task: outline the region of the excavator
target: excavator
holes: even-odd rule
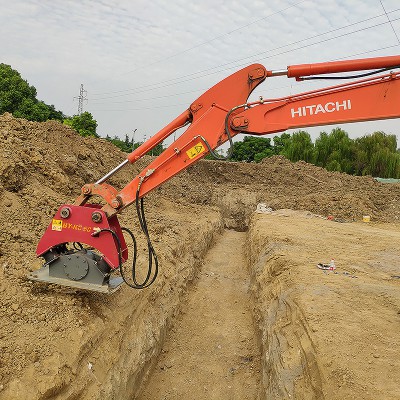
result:
[[[308,64],[293,65],[281,70],[267,70],[262,64],[252,64],[232,74],[215,85],[198,98],[180,115],[127,156],[123,162],[96,182],[85,184],[73,204],[62,204],[55,214],[37,246],[36,255],[44,259],[44,265],[29,274],[28,279],[75,288],[112,294],[124,282],[134,289],[144,289],[154,282],[158,273],[158,259],[150,238],[145,215],[144,200],[146,194],[209,154],[221,158],[214,150],[226,142],[232,143],[232,138],[238,134],[264,135],[284,131],[288,129],[363,121],[396,118],[400,116],[400,55]],[[279,98],[268,99],[261,97],[257,101],[247,102],[250,95],[265,79],[284,75],[299,81],[314,79],[347,79],[341,84]],[[178,130],[187,126],[186,130],[166,149],[125,186],[121,191],[106,182],[129,163],[134,163]],[[148,264],[139,281],[136,271],[137,251],[136,239],[132,231],[119,225],[118,214],[135,202],[139,224],[147,242]],[[131,274],[128,279],[123,265],[128,259],[127,237],[133,244],[133,249]]]

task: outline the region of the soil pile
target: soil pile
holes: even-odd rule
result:
[[[196,164],[182,174],[183,178],[171,182],[179,196],[197,204],[211,204],[220,206],[224,215],[226,226],[238,229],[247,229],[249,216],[259,202],[263,202],[273,209],[289,209],[306,210],[325,216],[331,215],[340,221],[350,221],[361,220],[364,215],[371,215],[371,220],[389,222],[399,221],[400,215],[400,184],[391,185],[379,183],[370,176],[362,177],[352,176],[337,172],[330,172],[322,168],[301,161],[292,163],[280,155],[263,160],[261,164],[204,161]]]
[[[26,280],[25,276],[36,262],[34,254],[37,243],[59,206],[75,199],[84,183],[96,181],[126,158],[125,154],[105,140],[81,137],[71,129],[56,122],[36,123],[14,118],[7,113],[0,117],[0,220],[2,228],[0,236],[0,399],[95,398],[125,398],[136,394],[142,377],[150,366],[178,306],[187,282],[195,276],[204,254],[213,241],[214,233],[220,231],[223,226],[245,231],[250,215],[260,201],[273,208],[288,208],[308,210],[316,214],[331,215],[347,221],[360,219],[367,213],[373,221],[396,221],[400,216],[400,186],[380,184],[370,177],[354,177],[338,173],[332,173],[302,162],[293,164],[281,157],[273,157],[260,164],[244,164],[225,162],[201,161],[150,194],[146,206],[149,227],[162,267],[159,278],[149,291],[138,292],[124,287],[111,297],[37,284]],[[119,189],[126,185],[151,159],[144,157],[141,161],[125,169],[109,182]],[[132,207],[121,215],[122,224],[138,232]]]
[[[176,309],[180,295],[186,284],[193,276],[202,256],[211,244],[213,236],[221,225],[219,213],[206,207],[201,212],[192,206],[183,203],[178,207],[169,200],[158,197],[156,203],[150,194],[146,206],[151,235],[162,266],[162,273],[150,291],[135,291],[124,286],[117,294],[109,297],[29,281],[24,277],[39,262],[35,256],[36,245],[59,206],[75,199],[84,183],[96,181],[127,157],[108,141],[91,138],[83,138],[71,129],[56,122],[36,123],[14,118],[8,114],[0,116],[0,223],[2,227],[0,238],[0,399],[69,398],[74,395],[83,398],[121,398],[134,393],[144,369],[157,351],[157,342],[167,327]],[[138,163],[125,169],[109,183],[120,188],[130,181],[149,160],[145,158]],[[123,225],[138,233],[134,206],[120,218]],[[191,215],[193,230],[187,229],[187,215]],[[135,343],[135,351],[121,350]],[[145,255],[143,247],[139,240],[139,249]]]

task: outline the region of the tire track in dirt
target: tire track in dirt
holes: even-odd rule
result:
[[[259,350],[252,315],[252,306],[248,290],[249,278],[244,257],[245,232],[225,231],[205,258],[203,267],[198,278],[184,299],[181,314],[178,316],[145,388],[137,398],[141,400],[160,399],[166,400],[182,398],[189,400],[202,398],[213,399],[254,399],[258,398],[261,371]]]

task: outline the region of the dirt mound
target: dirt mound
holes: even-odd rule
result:
[[[397,245],[400,237],[399,225],[357,223],[339,224],[313,216],[309,213],[290,210],[282,210],[273,212],[253,214],[247,237],[246,247],[252,279],[252,290],[256,298],[255,313],[262,337],[263,377],[264,399],[328,399],[332,400],[363,399],[400,399],[400,393],[397,378],[400,372],[397,345],[400,341],[398,326],[400,309],[399,275],[400,271],[400,252]],[[318,262],[328,263],[331,257],[335,258],[336,270],[322,270],[316,267]]]
[[[91,138],[83,138],[71,129],[56,122],[36,123],[14,118],[7,113],[0,117],[0,203],[1,211],[0,262],[0,399],[18,399],[72,398],[117,398],[134,393],[143,370],[158,349],[154,338],[162,336],[174,313],[182,290],[193,275],[201,257],[210,245],[214,234],[220,225],[219,213],[205,208],[201,213],[192,206],[181,204],[178,210],[170,200],[159,198],[155,206],[151,195],[146,205],[151,234],[162,266],[162,273],[150,292],[138,292],[124,287],[110,299],[99,295],[33,283],[24,278],[36,263],[35,250],[38,241],[60,205],[75,200],[83,183],[96,181],[127,157],[108,141]],[[132,179],[151,159],[145,158],[138,163],[128,167],[109,183],[120,188]],[[140,231],[134,221],[135,211],[132,206],[121,218],[122,224],[136,232]],[[109,349],[132,345],[134,339],[136,351],[119,359],[120,352],[110,353]],[[193,215],[193,231],[187,230],[187,217]],[[86,366],[94,363],[97,375],[92,375]],[[108,383],[117,376],[121,379],[113,386]],[[195,250],[191,245],[194,241],[197,245]]]
[[[293,163],[281,156],[275,156],[264,160],[261,164],[205,161],[197,163],[172,181],[167,187],[161,189],[161,193],[171,193],[171,186],[175,187],[173,193],[179,197],[200,205],[208,204],[220,206],[227,227],[243,230],[247,228],[249,216],[260,201],[274,209],[284,208],[310,211],[324,216],[333,215],[337,220],[349,222],[362,219],[363,215],[370,215],[372,221],[391,222],[399,221],[400,215],[400,205],[398,201],[400,194],[400,185],[391,185],[379,183],[370,176],[360,177],[329,171],[301,161]]]
[[[149,195],[147,205],[150,233],[160,254],[163,269],[152,291],[141,293],[124,288],[110,299],[90,294],[33,284],[24,277],[36,262],[34,254],[37,242],[60,205],[74,200],[83,184],[97,180],[125,159],[126,155],[106,140],[80,137],[75,131],[57,122],[36,123],[14,118],[7,113],[0,117],[0,223],[2,227],[0,238],[0,352],[0,398],[39,399],[56,398],[122,398],[121,393],[133,394],[133,383],[140,379],[141,368],[150,362],[175,312],[186,281],[194,275],[204,253],[213,240],[213,233],[221,228],[221,215],[226,227],[244,230],[257,203],[262,202],[274,208],[300,209],[347,220],[361,219],[364,214],[371,215],[372,220],[395,221],[400,217],[400,186],[380,184],[369,177],[355,177],[327,171],[302,162],[294,164],[281,157],[274,157],[259,164],[243,164],[227,162],[200,161]],[[123,188],[151,158],[144,158],[138,163],[127,168],[109,182],[118,188]],[[121,221],[136,232],[139,227],[133,223],[135,210],[126,209]],[[99,376],[90,375],[86,366],[95,359],[98,366]],[[110,347],[120,349],[122,357],[108,351]],[[110,385],[112,379],[117,380],[120,387]],[[137,344],[132,351],[132,341]]]

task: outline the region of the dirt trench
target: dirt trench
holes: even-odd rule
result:
[[[141,394],[137,398],[138,400],[169,399],[248,399],[254,400],[259,396],[261,371],[260,354],[252,314],[252,304],[249,292],[250,281],[244,254],[245,233],[226,230],[206,256],[197,278],[190,286],[183,300],[181,311],[168,335],[154,370]]]
[[[240,231],[247,230],[245,250],[256,321],[261,350],[261,398],[276,399],[400,399],[397,378],[400,374],[398,351],[400,344],[399,254],[400,185],[384,185],[369,177],[357,177],[331,172],[302,162],[292,163],[282,157],[272,157],[259,164],[224,163],[201,160],[150,194],[145,200],[150,233],[160,259],[161,270],[158,279],[149,290],[138,292],[125,287],[110,297],[31,283],[24,276],[36,266],[35,247],[59,206],[74,201],[83,184],[95,181],[127,157],[106,140],[83,138],[69,128],[53,121],[41,124],[30,122],[5,114],[0,117],[0,222],[0,237],[0,400],[130,399],[135,396],[157,358],[177,319],[184,318],[178,311],[184,307],[189,283],[199,272],[204,257],[223,226]],[[120,189],[152,160],[145,157],[112,178],[110,184]],[[253,215],[256,205],[261,202],[274,209],[310,210],[297,216],[296,211],[276,212],[269,215]],[[120,218],[122,225],[139,232],[133,208],[124,210]],[[337,274],[316,269],[316,262],[328,262],[332,256],[338,260]],[[371,216],[371,224],[349,223],[362,220],[363,215]],[[192,330],[193,336],[202,333],[201,328]],[[234,373],[242,373],[251,361]],[[329,214],[335,221],[326,221]]]
[[[251,214],[248,232],[226,230],[207,254],[195,280],[189,285],[180,305],[180,312],[172,323],[153,368],[145,378],[145,385],[134,400],[212,399],[272,399],[277,400],[294,398],[304,400],[400,399],[397,377],[400,373],[400,363],[398,359],[400,300],[399,282],[400,270],[400,252],[395,244],[400,240],[400,228],[396,225],[352,223],[339,223],[305,211],[278,210]],[[322,270],[316,267],[322,261],[328,263],[333,256],[336,260],[336,270]]]

